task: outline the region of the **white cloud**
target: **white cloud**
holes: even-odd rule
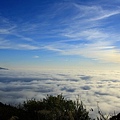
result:
[[[66,19],[68,23],[66,23],[67,27],[60,32],[61,36],[65,37],[65,40],[58,41],[47,46],[46,45],[46,49],[58,52],[65,55],[78,55],[83,56],[89,58],[95,59],[101,61],[117,63],[120,63],[119,58],[120,60],[120,50],[117,46],[116,42],[119,41],[118,33],[111,31],[105,26],[107,28],[104,28],[104,26],[106,22],[102,21],[103,19],[111,17],[115,17],[113,16],[116,15],[120,14],[120,10],[117,6],[114,10],[112,9],[107,9],[107,6],[106,8],[101,6],[92,6],[75,4],[74,5],[78,10],[78,14],[73,15],[69,19]],[[74,42],[75,40],[76,42],[76,43]],[[73,43],[73,44],[71,43],[72,41]]]
[[[114,10],[113,8],[110,8],[110,6],[106,5],[106,7],[102,6],[102,4],[97,5],[99,4],[93,5],[95,4],[91,5],[86,5],[74,4],[74,5],[78,10],[79,8],[79,10],[81,13],[82,14],[79,18],[82,16],[83,17],[84,15],[85,19],[91,20],[89,21],[94,20],[92,21],[102,20],[107,18],[112,17],[115,15],[116,15],[120,14],[120,10],[118,6],[114,6]]]
[[[98,17],[91,19],[92,20],[97,21],[95,20],[100,20],[108,18],[113,16],[116,15],[120,14],[120,9],[119,11],[107,12],[109,13],[105,12],[107,13],[103,13],[103,15],[101,15]]]
[[[40,58],[38,57],[40,56],[37,55],[33,56],[33,58]]]
[[[49,50],[55,51],[61,53],[63,55],[78,55],[83,56],[89,58],[96,59],[98,60],[107,62],[120,63],[120,50],[115,47],[117,46],[114,46],[110,43],[106,41],[104,42],[105,41],[101,42],[103,41],[99,42],[100,41],[96,42],[95,40],[95,42],[87,44],[78,44],[72,45],[60,43],[56,44],[46,47]]]
[[[88,58],[110,62],[120,63],[120,50],[118,44],[116,44],[119,40],[120,42],[119,35],[119,30],[118,32],[114,32],[114,26],[112,25],[117,24],[113,20],[114,24],[110,24],[109,28],[106,24],[106,23],[111,22],[110,16],[113,19],[115,15],[119,15],[120,13],[120,8],[116,6],[114,8],[110,7],[107,5],[103,6],[103,4],[92,5],[90,4],[82,5],[82,3],[77,3],[71,2],[68,4],[61,3],[52,5],[49,11],[46,11],[46,13],[41,15],[36,16],[30,21],[24,22],[20,24],[16,23],[14,23],[14,24],[7,19],[2,17],[2,19],[1,23],[3,24],[3,28],[0,29],[0,34],[11,35],[18,38],[16,43],[16,39],[12,39],[6,40],[4,35],[0,37],[2,42],[0,44],[0,48],[3,49],[16,49],[31,50],[44,49],[48,50],[55,51],[62,54],[63,55],[76,55],[83,56]],[[42,17],[47,18],[43,21]],[[67,14],[70,9],[71,13]],[[37,20],[36,21],[36,23],[31,21]],[[110,27],[112,28],[113,28],[110,31]],[[47,38],[47,42],[45,42],[46,40]]]
[[[17,48],[18,47],[17,49],[21,49],[30,50],[34,50],[39,49],[39,47],[27,44],[18,44]]]
[[[9,49],[22,50],[37,50],[41,48],[39,47],[28,44],[19,44],[11,43],[10,41],[6,40],[1,40],[0,49]]]
[[[27,70],[27,73],[23,71],[21,72],[16,71],[11,71],[1,72],[0,81],[0,97],[2,102],[12,102],[14,98],[15,103],[16,102],[21,102],[27,99],[35,98],[38,99],[45,97],[48,94],[56,95],[57,94],[61,94],[61,93],[67,98],[69,98],[74,100],[78,97],[76,96],[79,95],[81,100],[82,100],[88,109],[93,108],[95,113],[97,110],[97,101],[99,101],[99,105],[103,112],[106,113],[113,113],[114,111],[119,112],[120,104],[119,97],[120,99],[119,90],[119,85],[120,77],[118,71],[88,71],[78,70],[72,71],[74,70],[69,70],[65,72],[61,70],[62,71],[58,71],[54,70],[56,71],[52,71],[28,72]]]
[[[9,30],[5,29],[0,29],[0,34],[10,34]]]

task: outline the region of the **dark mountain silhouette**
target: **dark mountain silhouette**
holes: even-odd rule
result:
[[[0,67],[0,70],[8,70],[10,69],[6,68]]]

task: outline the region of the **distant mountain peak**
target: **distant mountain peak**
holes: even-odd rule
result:
[[[9,70],[6,68],[0,67],[0,70]]]

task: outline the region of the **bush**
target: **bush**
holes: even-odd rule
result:
[[[78,99],[75,101],[65,99],[62,95],[53,96],[51,95],[47,95],[46,98],[43,99],[38,101],[34,99],[28,100],[27,100],[22,104],[17,106],[17,107],[0,103],[0,120],[17,120],[15,119],[24,120],[93,120],[89,117],[89,113],[85,108],[83,104],[83,102]],[[120,120],[120,113],[117,115],[110,117],[112,118],[105,117],[100,109],[98,109],[98,112],[100,116],[99,119],[97,116],[97,120]]]
[[[77,102],[73,102],[72,100],[68,100],[66,99],[61,95],[54,96],[50,95],[49,97],[47,94],[47,97],[41,101],[29,100],[25,102],[24,101],[23,107],[25,111],[26,109],[26,112],[31,113],[30,115],[34,120],[33,116],[35,116],[36,115],[38,120],[43,120],[41,119],[46,120],[90,120],[88,113],[84,107],[82,103],[82,101],[79,105]]]

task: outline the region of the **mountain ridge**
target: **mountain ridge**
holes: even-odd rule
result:
[[[0,67],[0,70],[10,70],[8,68]]]

